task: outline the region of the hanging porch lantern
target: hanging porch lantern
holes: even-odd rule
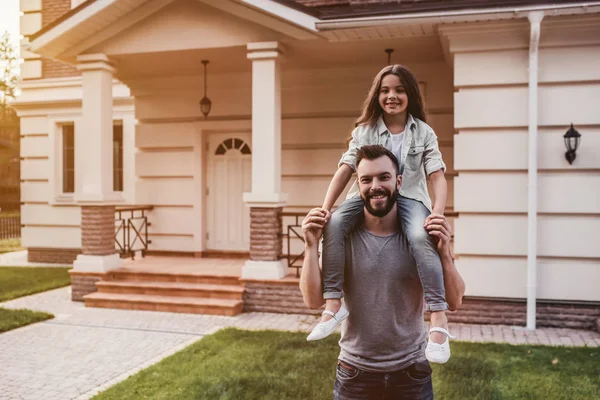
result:
[[[207,96],[207,76],[206,67],[209,62],[208,60],[202,60],[202,64],[204,65],[204,96],[201,100],[199,104],[200,104],[201,111],[205,118],[207,118],[210,112],[212,103],[210,99]]]
[[[581,135],[574,127],[572,123],[569,129],[563,137],[567,151],[565,154],[565,156],[570,165],[572,164],[576,157],[576,151],[579,146]]]
[[[391,54],[393,53],[394,49],[388,48],[389,49],[385,49],[385,51],[387,54],[387,65],[391,65]]]

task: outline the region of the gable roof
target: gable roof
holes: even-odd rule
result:
[[[377,16],[431,12],[466,10],[498,8],[504,8],[545,5],[550,6],[577,3],[572,0],[273,0],[279,3],[311,15],[321,20],[344,19]]]
[[[29,50],[47,57],[61,59],[68,62],[74,61],[73,54],[64,53],[72,49],[81,52],[83,46],[101,39],[107,39],[109,35],[116,35],[118,29],[126,29],[126,23],[132,25],[157,12],[176,0],[87,0],[44,27],[30,37]],[[282,33],[295,39],[304,39],[318,37],[315,25],[318,20],[312,16],[269,0],[196,0],[200,3],[229,13],[233,15]]]

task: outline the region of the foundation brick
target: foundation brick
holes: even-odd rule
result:
[[[72,301],[83,301],[83,296],[87,294],[96,292],[97,290],[95,283],[101,280],[105,277],[105,274],[100,274],[84,273],[73,271],[69,271],[71,276],[72,286]]]
[[[43,248],[28,248],[28,260],[29,262],[58,264],[71,265],[78,255],[82,253],[80,249]]]
[[[244,312],[292,313],[316,315],[321,313],[322,309],[312,310],[305,306],[299,287],[299,282],[282,281],[278,282],[268,282],[244,281]],[[522,301],[489,300],[465,298],[461,310],[446,313],[450,322],[455,323],[494,325],[526,326],[526,303]],[[573,304],[539,303],[537,309],[537,327],[543,327],[579,329],[600,331],[600,305],[588,304]],[[482,333],[491,337],[494,333],[492,326],[482,326]],[[429,320],[429,313],[425,313],[425,319]]]

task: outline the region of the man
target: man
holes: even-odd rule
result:
[[[344,290],[349,316],[342,325],[342,335],[334,389],[334,400],[389,399],[433,399],[431,369],[425,357],[426,334],[423,316],[424,305],[423,294],[414,259],[407,241],[398,225],[396,198],[402,179],[399,173],[397,158],[383,146],[362,146],[357,154],[356,169],[360,194],[365,204],[364,220],[349,236],[346,243],[345,284]],[[311,308],[320,308],[324,303],[318,255],[318,242],[329,214],[317,207],[309,212],[302,225],[305,242],[305,256],[300,284],[305,303]],[[438,252],[442,261],[446,299],[451,311],[460,307],[465,288],[464,283],[454,266],[450,249],[450,226],[443,215],[431,215],[424,224],[428,233],[438,239]]]

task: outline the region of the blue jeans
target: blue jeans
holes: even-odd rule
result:
[[[441,261],[437,251],[435,238],[429,235],[423,226],[425,219],[431,213],[421,202],[398,195],[397,199],[398,215],[399,220],[416,262],[418,273],[423,289],[428,311],[443,311],[449,309],[446,301]],[[345,240],[349,232],[353,229],[363,216],[364,206],[362,198],[358,195],[344,201],[333,213],[331,218],[324,228],[323,245],[323,298],[328,299],[338,299],[343,297],[345,254]]]
[[[434,399],[430,365],[427,361],[419,362],[401,370],[388,373],[376,373],[364,371],[344,362],[338,361],[334,386],[334,400],[430,400]]]

